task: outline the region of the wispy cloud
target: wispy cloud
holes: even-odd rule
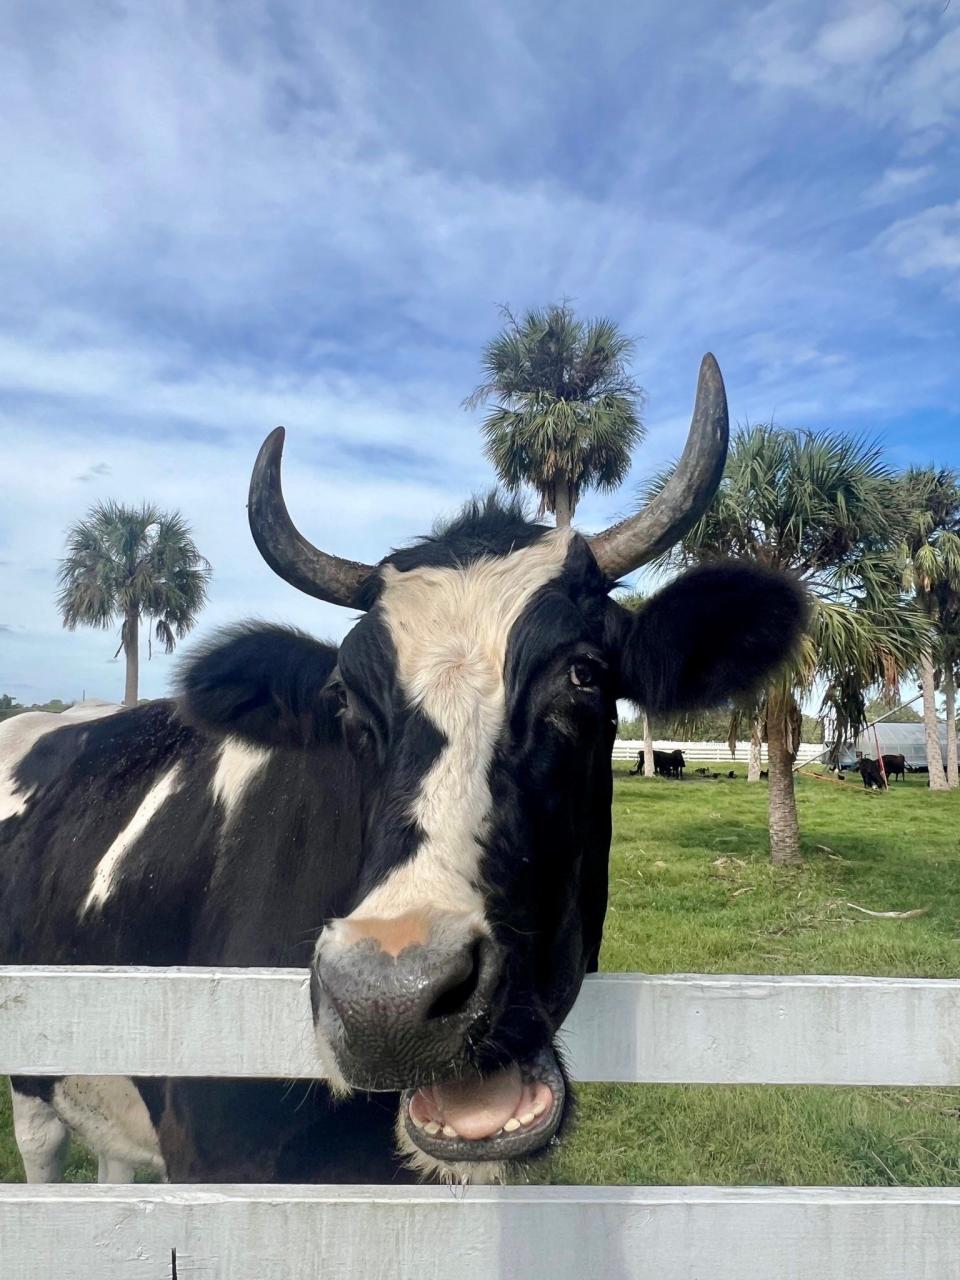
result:
[[[930,181],[937,173],[934,165],[919,165],[917,166],[893,166],[886,169],[877,181],[871,184],[864,194],[864,199],[868,204],[879,205],[894,203],[910,197],[918,187]]]
[[[910,278],[932,276],[949,295],[960,298],[960,201],[950,204],[937,205],[894,223],[878,238],[878,246],[889,258],[900,275]]]

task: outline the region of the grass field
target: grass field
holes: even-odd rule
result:
[[[617,766],[611,898],[601,967],[612,971],[767,973],[845,973],[960,977],[960,793],[931,794],[919,775],[892,786],[889,794],[866,793],[860,785],[800,780],[798,799],[807,862],[799,869],[773,869],[766,855],[766,785],[735,780],[677,782],[628,777],[626,764]],[[960,1185],[960,1090],[922,1090],[596,1085],[581,1087],[577,1129],[558,1154],[530,1171],[537,1180],[574,1183]],[[4,1092],[0,1097],[0,1180],[20,1178]],[[906,921],[873,920],[849,908],[849,902],[877,911],[930,907],[928,914]],[[77,1150],[69,1166],[72,1179],[94,1176],[93,1162]]]

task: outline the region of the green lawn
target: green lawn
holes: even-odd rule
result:
[[[623,765],[617,772],[611,898],[601,967],[613,971],[765,973],[842,973],[960,977],[960,793],[932,794],[919,774],[883,794],[865,792],[860,782],[798,781],[798,800],[807,861],[798,869],[773,869],[766,854],[766,784],[747,785],[743,779],[683,783],[629,777]],[[960,1185],[960,1090],[592,1085],[579,1088],[580,1119],[574,1136],[549,1163],[533,1169],[537,1180],[570,1183]],[[874,911],[931,908],[926,916],[900,921],[872,919],[849,908],[851,902]]]
[[[799,805],[808,861],[801,869],[772,869],[766,856],[766,786],[736,780],[674,782],[629,777],[625,764],[617,772],[611,898],[602,963],[606,970],[659,972],[846,973],[960,977],[960,793],[931,794],[919,775],[883,794],[866,793],[857,779],[845,784],[800,780]],[[581,1088],[577,1129],[555,1157],[530,1171],[537,1180],[594,1183],[960,1185],[960,1090],[923,1090],[594,1085]],[[6,1095],[0,1093],[0,1180],[17,1179],[21,1173],[9,1129]],[[848,902],[874,910],[930,909],[923,917],[902,921],[874,920],[853,910]],[[71,1164],[70,1177],[92,1176],[93,1164],[79,1151]]]

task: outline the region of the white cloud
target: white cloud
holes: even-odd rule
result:
[[[910,166],[893,166],[885,169],[879,179],[870,186],[864,194],[864,199],[867,204],[877,206],[898,201],[913,193],[917,187],[928,182],[937,172],[934,165]]]
[[[928,0],[905,0],[901,3],[849,3],[839,18],[834,5],[809,4],[807,0],[775,0],[761,9],[748,11],[741,22],[733,24],[717,42],[716,53],[730,65],[734,79],[745,84],[758,84],[769,89],[798,91],[825,105],[842,108],[877,126],[888,126],[909,146],[911,134],[955,122],[960,108],[960,80],[955,71],[960,62],[960,26],[953,8]]]
[[[894,222],[877,240],[877,247],[892,261],[897,272],[904,277],[919,277],[933,273],[944,287],[956,296],[960,277],[960,200],[953,204],[942,204],[924,210],[920,213]]]
[[[889,54],[899,46],[905,34],[905,16],[892,4],[882,3],[859,8],[824,26],[817,36],[814,47],[817,54],[829,63],[843,65],[869,62]]]

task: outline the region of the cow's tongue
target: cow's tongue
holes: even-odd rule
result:
[[[513,1116],[521,1100],[523,1084],[519,1067],[514,1064],[488,1077],[474,1076],[440,1085],[423,1091],[432,1101],[440,1120],[454,1129],[461,1138],[474,1141],[490,1137],[498,1132]]]

